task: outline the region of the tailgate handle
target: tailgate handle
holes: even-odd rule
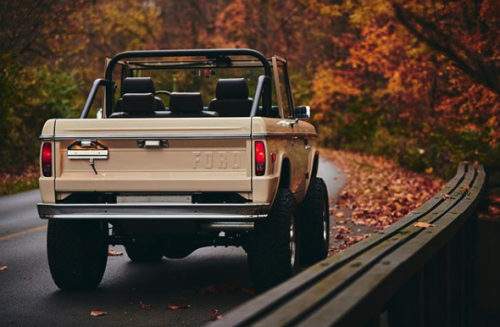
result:
[[[140,148],[168,148],[169,146],[168,140],[137,140],[137,146]]]

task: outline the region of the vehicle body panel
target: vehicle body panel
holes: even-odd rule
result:
[[[54,138],[56,147],[55,192],[113,191],[134,192],[175,192],[224,191],[251,192],[251,167],[250,120],[239,118],[219,118],[206,126],[202,119],[178,118],[176,119],[91,119],[79,120],[64,119],[55,121],[55,136],[45,135],[44,138]],[[74,141],[87,140],[98,140],[109,148],[109,158],[105,160],[95,160],[96,175],[87,160],[68,159],[68,148]],[[143,140],[165,140],[168,144],[164,147],[153,148],[139,147],[138,142]]]
[[[39,205],[40,217],[51,219],[101,219],[109,221],[124,219],[174,219],[214,221],[221,219],[225,222],[252,221],[265,218],[271,207],[279,187],[288,187],[299,204],[303,201],[312,177],[314,162],[317,158],[317,135],[313,125],[294,117],[294,104],[285,58],[273,57],[265,71],[272,66],[273,96],[277,100],[276,113],[271,113],[269,89],[262,88],[262,108],[247,117],[132,118],[120,119],[115,118],[93,119],[86,118],[99,86],[106,86],[104,117],[108,116],[114,103],[114,82],[109,79],[109,68],[106,73],[107,79],[96,81],[80,119],[56,119],[47,122],[41,134],[42,142],[51,142],[53,149],[52,177],[40,177],[40,186],[43,203]],[[256,176],[255,141],[263,141],[265,146],[266,168],[263,176]],[[119,198],[141,195],[139,203],[121,203]],[[146,62],[147,70],[156,64],[169,68],[172,62]],[[236,67],[254,67],[256,62],[234,61]],[[207,196],[212,204],[198,203],[201,196]],[[121,60],[122,74],[132,74]],[[187,202],[174,197],[162,202],[163,197],[186,196]],[[130,68],[140,69],[142,64],[131,61]],[[204,63],[188,63],[199,71]],[[255,94],[253,109],[259,101],[260,94]],[[252,84],[252,90],[260,90],[259,85]],[[102,146],[103,155],[97,150],[97,145]],[[208,60],[209,68],[217,63]],[[160,52],[151,52],[157,58]],[[87,146],[96,145],[96,149]]]

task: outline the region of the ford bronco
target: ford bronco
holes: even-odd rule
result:
[[[213,246],[242,246],[247,253],[251,280],[257,290],[270,288],[294,274],[301,264],[312,264],[326,257],[329,244],[329,216],[328,197],[324,181],[316,176],[318,165],[317,135],[313,126],[307,122],[309,107],[295,105],[285,59],[276,56],[269,59],[251,49],[213,49],[209,50],[164,50],[123,52],[107,60],[105,77],[94,82],[79,119],[52,119],[46,122],[41,133],[40,186],[42,202],[38,204],[39,217],[48,220],[47,242],[48,262],[53,279],[58,288],[71,290],[96,288],[105,272],[109,245],[123,244],[131,261],[141,262],[184,257],[200,247]],[[103,102],[96,100],[101,93]],[[103,108],[96,111],[96,103]]]

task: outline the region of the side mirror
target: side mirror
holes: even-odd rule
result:
[[[297,106],[295,109],[295,117],[301,119],[306,119],[310,118],[310,107],[308,106]]]

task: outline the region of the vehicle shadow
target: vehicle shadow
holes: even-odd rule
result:
[[[185,259],[167,259],[154,263],[132,263],[125,253],[121,256],[109,257],[107,270],[101,285],[96,290],[85,292],[76,292],[56,291],[44,298],[44,306],[65,313],[63,317],[59,317],[57,325],[83,325],[135,324],[139,326],[157,325],[184,326],[202,326],[212,319],[213,310],[218,310],[216,315],[222,315],[254,296],[249,280],[246,254],[242,249],[230,248],[204,248],[196,251]],[[100,317],[91,317],[90,311],[105,311],[107,315]],[[116,246],[115,251],[124,251],[123,247]]]

